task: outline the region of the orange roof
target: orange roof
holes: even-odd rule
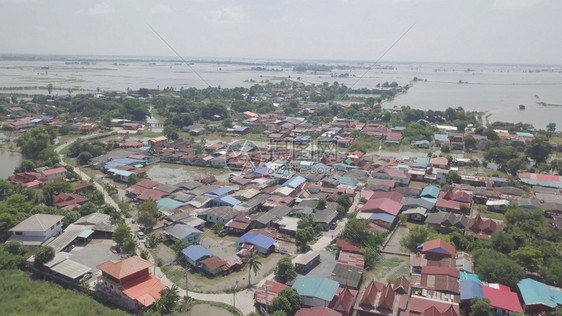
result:
[[[42,174],[46,176],[60,173],[66,173],[67,171],[67,169],[63,167],[57,167],[59,168],[48,169],[43,171]]]
[[[150,275],[144,278],[138,279],[123,286],[121,289],[123,293],[130,298],[139,302],[142,306],[148,307],[152,305],[156,300],[160,299],[160,291],[167,288],[159,279],[154,276]]]
[[[97,268],[102,271],[102,272],[120,280],[121,279],[137,272],[148,268],[154,265],[150,262],[137,256],[132,257],[118,261],[110,260],[98,265]]]

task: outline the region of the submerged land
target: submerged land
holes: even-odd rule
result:
[[[404,106],[382,107],[387,102],[408,91],[413,83],[380,82],[369,88],[354,88],[336,81],[314,84],[293,77],[253,83],[248,87],[167,88],[114,91],[76,92],[61,96],[53,95],[54,85],[44,85],[49,93],[30,97],[7,95],[0,97],[6,149],[21,152],[21,162],[8,179],[0,180],[0,263],[1,272],[16,271],[8,284],[29,284],[31,276],[43,279],[37,293],[55,282],[82,295],[61,294],[49,301],[58,302],[65,313],[74,313],[78,300],[93,298],[111,307],[113,312],[177,314],[189,311],[194,315],[212,309],[216,314],[331,315],[419,315],[435,311],[439,314],[558,312],[562,301],[555,300],[545,308],[523,289],[547,283],[553,293],[562,293],[561,241],[562,213],[562,138],[555,118],[544,130],[525,123],[491,122],[486,108],[475,112],[458,107],[441,110],[421,110]],[[27,300],[16,296],[2,307],[17,313]],[[106,313],[101,305],[83,313]],[[466,281],[479,290],[466,291]]]

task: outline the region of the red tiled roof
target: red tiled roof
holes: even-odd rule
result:
[[[342,250],[342,251],[354,253],[362,254],[366,251],[364,249],[361,245],[354,243],[353,243],[344,239],[338,238],[336,241],[336,246]]]
[[[309,307],[305,308],[302,308],[297,311],[295,315],[296,316],[342,316],[342,313],[336,311],[328,308],[329,307]]]
[[[255,300],[259,303],[265,305],[271,305],[273,300],[275,299],[280,291],[287,287],[287,285],[274,281],[268,279],[265,284],[256,290],[255,295]]]
[[[371,197],[371,199],[388,198],[396,202],[401,202],[404,196],[402,193],[394,191],[387,192],[381,191],[376,191]],[[377,180],[376,183],[381,185],[383,181]]]
[[[357,295],[358,291],[350,289],[346,287],[339,287],[333,299],[328,306],[330,308],[337,311],[342,310],[346,315],[350,314]]]
[[[160,291],[167,288],[159,279],[151,275],[149,275],[144,278],[138,279],[123,286],[121,289],[123,293],[130,298],[137,301],[145,307],[149,307],[158,300],[160,299]]]
[[[150,180],[143,180],[134,185],[134,186],[143,187],[141,188],[151,189],[157,186],[161,185],[161,183],[156,181]]]
[[[338,261],[339,263],[347,265],[356,267],[362,269],[364,268],[365,262],[364,258],[362,254],[353,253],[349,252],[341,251],[339,254]]]
[[[361,212],[374,212],[381,211],[389,214],[395,216],[397,216],[400,211],[402,207],[402,204],[393,200],[389,198],[372,198],[361,208]]]
[[[423,268],[422,266],[421,274],[436,275],[447,275],[458,278],[461,276],[458,269],[449,267],[444,266],[424,266]]]
[[[221,267],[226,264],[226,261],[221,258],[217,256],[212,256],[200,261],[201,264],[206,266],[209,270],[214,270]]]
[[[439,207],[449,209],[460,210],[461,206],[461,203],[456,201],[443,199],[444,198],[439,198],[436,203],[436,207]]]
[[[57,174],[60,173],[66,173],[67,171],[67,169],[63,167],[59,167],[57,168],[49,169],[42,171],[42,174],[46,176],[51,175]]]
[[[456,250],[454,246],[444,240],[440,238],[424,242],[422,251],[423,253],[430,252],[434,252],[438,249],[442,249],[452,256],[455,255]]]
[[[511,291],[508,287],[504,286],[497,289],[490,286],[483,285],[482,287],[484,298],[490,299],[490,305],[494,307],[519,313],[523,313],[517,294]]]
[[[459,304],[453,304],[441,301],[432,300],[424,298],[417,296],[412,296],[410,299],[409,310],[411,311],[410,315],[424,315],[424,312],[432,307],[442,314],[439,315],[444,316],[446,312],[450,312],[449,310],[452,308],[453,313],[448,315],[460,315],[459,308]]]

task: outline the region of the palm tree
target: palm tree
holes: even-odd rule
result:
[[[253,269],[255,275],[257,276],[258,270],[259,272],[261,266],[261,262],[258,261],[258,254],[253,250],[255,249],[251,249],[247,256],[245,257],[243,261],[244,265],[248,268],[248,287],[252,286],[251,285],[250,277],[250,273]]]
[[[171,288],[167,288],[160,291],[160,298],[155,304],[155,309],[162,315],[171,313],[180,299],[178,288],[175,284]]]

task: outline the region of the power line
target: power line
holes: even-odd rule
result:
[[[414,23],[385,51],[375,62],[375,63],[370,66],[357,80],[351,87],[351,89],[361,80],[362,80],[367,73],[372,70],[372,69],[398,42],[414,27],[415,23]]]
[[[182,61],[183,62],[197,75],[200,80],[204,82],[207,86],[211,87],[211,85],[185,60],[169,43],[157,32],[149,23],[147,23],[148,27],[168,46]]]

